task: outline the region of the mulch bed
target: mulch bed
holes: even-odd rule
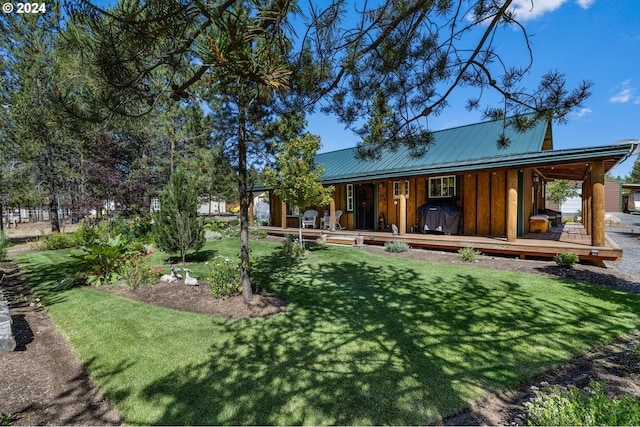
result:
[[[49,317],[20,277],[14,263],[0,263],[0,269],[8,274],[1,284],[6,298],[10,299],[10,308],[14,321],[14,331],[18,346],[15,352],[0,354],[0,414],[11,415],[13,425],[121,425],[121,417],[103,397],[89,378],[66,341],[55,328]],[[194,287],[175,282],[130,290],[124,287],[100,288],[106,291],[141,301],[178,309],[231,318],[242,318],[273,315],[286,310],[287,302],[277,295],[266,293],[256,294],[251,304],[245,304],[240,295],[215,301],[207,284]],[[637,349],[640,331],[585,354],[536,379],[532,384],[540,383],[586,385],[591,380],[608,380],[611,391],[635,393],[640,396],[640,360]],[[614,270],[582,265],[570,270],[560,268],[550,261],[529,261],[495,257],[483,257],[473,266],[563,277],[593,283],[640,294],[640,284],[635,278]],[[511,425],[525,414],[523,403],[534,396],[528,385],[518,390],[510,390],[490,396],[455,415],[440,422],[447,425]],[[396,254],[387,253],[380,247],[365,247],[364,250],[391,256],[467,265],[453,253],[419,250]]]

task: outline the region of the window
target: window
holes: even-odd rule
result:
[[[299,217],[299,208],[297,207],[293,207],[289,205],[287,205],[286,210],[286,216],[292,216]]]
[[[353,211],[353,184],[347,184],[346,187],[346,210],[349,211]]]
[[[160,202],[159,198],[152,198],[151,201],[151,210],[154,211],[159,211],[160,209]]]
[[[456,196],[456,176],[445,176],[441,177],[429,178],[429,198],[447,198]]]
[[[393,186],[393,193],[394,199],[398,199],[401,193],[401,181],[394,181]],[[404,194],[407,199],[409,198],[409,189],[410,185],[408,180],[404,181]]]

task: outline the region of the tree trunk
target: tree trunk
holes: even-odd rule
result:
[[[241,99],[238,103],[238,138],[239,170],[240,233],[240,241],[241,277],[242,293],[244,301],[248,302],[252,301],[253,297],[249,268],[250,257],[249,252],[249,200],[247,188],[247,182],[248,178],[247,169],[247,151],[246,128],[246,115],[244,102]]]
[[[301,248],[304,248],[303,237],[302,229],[303,223],[303,214],[299,212],[299,244]]]
[[[58,214],[58,207],[57,198],[55,195],[51,198],[51,202],[49,204],[50,223],[51,223],[52,232],[60,232],[60,224]]]

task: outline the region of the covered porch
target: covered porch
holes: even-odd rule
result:
[[[597,265],[603,265],[603,261],[616,261],[621,259],[623,250],[605,235],[603,245],[593,246],[592,241],[592,236],[588,235],[583,225],[572,223],[558,225],[545,233],[528,233],[514,241],[508,241],[506,237],[492,236],[445,235],[437,234],[406,233],[402,235],[378,231],[328,230],[307,228],[303,230],[303,238],[311,240],[319,239],[329,243],[355,245],[359,237],[364,244],[381,245],[388,241],[405,242],[412,247],[448,251],[456,251],[461,248],[471,247],[485,254],[491,254],[517,257],[521,259],[550,259],[561,252],[570,251],[579,255],[581,260],[591,262]],[[286,228],[262,225],[261,229],[272,235],[283,236],[290,234],[297,234],[297,228]]]

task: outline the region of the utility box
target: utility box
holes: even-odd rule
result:
[[[549,217],[545,214],[535,215],[530,217],[530,222],[529,220],[530,228],[530,232],[548,232],[549,228]]]

